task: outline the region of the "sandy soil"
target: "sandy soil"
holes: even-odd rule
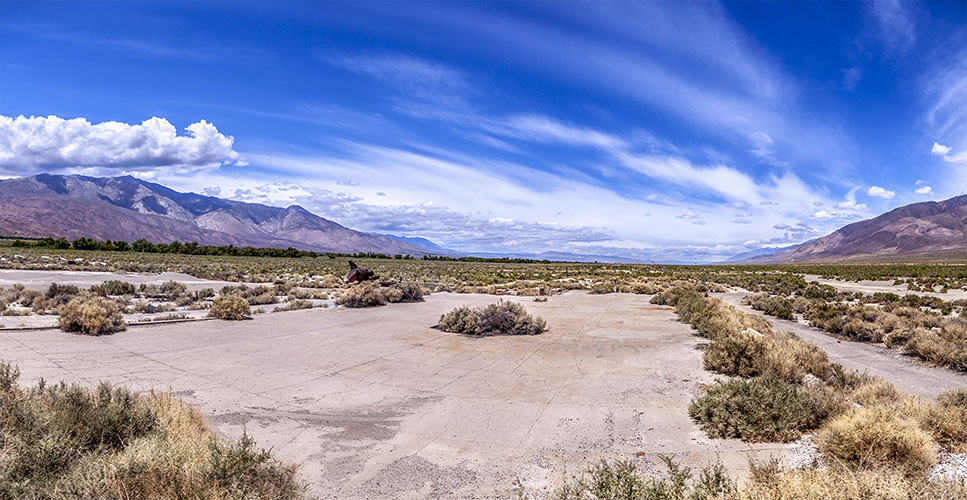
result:
[[[702,370],[702,340],[668,308],[649,305],[649,296],[570,293],[543,303],[513,297],[547,320],[551,331],[536,337],[467,338],[434,329],[440,314],[462,304],[482,305],[497,300],[489,295],[434,294],[421,304],[396,304],[374,309],[319,309],[262,315],[244,322],[209,321],[133,328],[111,336],[91,338],[52,331],[0,331],[0,354],[20,367],[25,382],[65,380],[90,385],[104,379],[136,389],[168,389],[204,410],[219,434],[238,437],[244,429],[283,459],[303,464],[299,471],[322,498],[514,498],[513,483],[517,477],[529,492],[544,492],[601,458],[633,459],[646,469],[658,467],[660,454],[674,455],[689,466],[702,466],[719,459],[735,474],[744,474],[749,458],[781,457],[790,445],[751,445],[737,441],[708,439],[687,416],[687,404],[714,375]]]

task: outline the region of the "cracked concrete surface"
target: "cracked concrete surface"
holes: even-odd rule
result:
[[[23,383],[64,380],[89,385],[105,380],[139,390],[168,389],[205,412],[218,433],[235,438],[245,429],[261,446],[271,447],[279,458],[301,464],[299,472],[321,498],[514,498],[514,479],[531,492],[547,492],[569,475],[579,475],[588,464],[604,458],[636,459],[644,469],[654,469],[661,454],[673,455],[688,466],[703,466],[720,459],[734,474],[745,474],[749,458],[781,457],[790,446],[708,439],[687,416],[687,404],[714,376],[702,369],[702,340],[668,308],[650,305],[645,295],[568,293],[538,304],[526,298],[512,298],[547,320],[550,330],[540,336],[469,338],[432,329],[441,314],[461,305],[484,305],[498,299],[489,295],[435,294],[418,304],[396,304],[374,309],[315,309],[260,316],[244,322],[214,321],[138,327],[110,336],[93,338],[52,331],[0,331],[0,357],[20,365]]]

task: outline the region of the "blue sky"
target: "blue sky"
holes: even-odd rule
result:
[[[784,246],[824,235],[841,226],[911,202],[944,199],[967,191],[967,2],[590,3],[558,2],[483,4],[474,3],[4,2],[0,4],[0,176],[21,176],[44,172],[140,176],[178,189],[282,206],[297,204],[355,229],[430,238],[443,246],[465,251],[566,251],[668,260],[711,261],[761,246]]]

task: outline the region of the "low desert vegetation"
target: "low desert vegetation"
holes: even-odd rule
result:
[[[123,319],[121,305],[110,299],[98,296],[78,296],[61,308],[59,319],[59,325],[62,330],[69,332],[75,332],[90,335],[99,335],[111,333],[125,329],[126,325]]]
[[[709,436],[719,438],[737,438],[752,442],[787,442],[797,440],[804,431],[814,429],[820,424],[822,416],[814,397],[807,388],[768,375],[748,379],[736,378],[721,382],[709,388],[689,406],[689,414],[698,421]]]
[[[389,303],[408,302],[423,302],[423,289],[417,283],[405,282],[384,287],[373,281],[352,286],[344,291],[340,297],[336,299],[336,304],[351,308],[358,308],[382,306]]]
[[[689,468],[679,465],[669,457],[662,457],[668,471],[666,476],[649,477],[639,472],[635,463],[627,461],[601,462],[591,467],[582,477],[567,483],[555,493],[554,499],[562,500],[707,500],[732,498],[737,492],[736,482],[729,478],[724,468],[720,463],[703,470],[696,479]]]
[[[385,305],[390,302],[383,288],[378,283],[364,283],[346,289],[340,297],[336,299],[336,304],[351,308],[356,308],[373,307]]]
[[[497,303],[480,308],[459,307],[441,316],[439,323],[440,329],[447,332],[478,336],[509,335],[535,335],[543,333],[546,328],[546,323],[542,318],[533,316],[526,312],[524,306],[519,303],[501,300]]]
[[[308,300],[301,299],[297,299],[288,302],[285,304],[273,310],[272,312],[280,312],[296,310],[310,309],[314,307],[312,301]]]
[[[882,343],[889,347],[899,347],[925,361],[960,371],[967,371],[967,319],[952,315],[959,308],[963,314],[963,305],[959,302],[947,302],[937,298],[914,295],[899,296],[895,294],[877,293],[867,297],[838,294],[825,297],[779,297],[766,294],[748,297],[746,302],[754,308],[781,319],[794,319],[796,313],[817,328],[857,341]]]
[[[241,320],[251,315],[251,308],[249,302],[241,297],[230,295],[218,296],[213,302],[207,316],[225,320]]]
[[[689,413],[710,436],[757,442],[790,442],[808,431],[816,431],[816,443],[826,463],[824,468],[808,468],[797,472],[776,467],[753,469],[753,480],[731,498],[960,498],[967,494],[964,481],[941,484],[929,478],[929,472],[943,452],[960,454],[967,446],[967,389],[942,394],[936,402],[909,396],[883,380],[850,372],[828,361],[821,349],[790,334],[775,334],[767,324],[751,329],[758,319],[694,290],[672,289],[659,299],[674,304],[682,320],[691,323],[698,333],[712,340],[706,352],[706,367],[732,377],[708,387],[690,404]]]
[[[66,384],[21,387],[18,382],[19,372],[9,364],[1,363],[0,371],[0,498],[64,500],[73,499],[170,499],[174,498],[256,500],[293,500],[305,498],[305,488],[295,479],[295,468],[277,461],[266,451],[257,448],[249,436],[230,442],[217,440],[198,412],[166,393],[138,394],[103,383],[94,390]]]
[[[730,478],[720,463],[701,469],[697,475],[666,457],[662,457],[668,470],[664,473],[648,473],[639,469],[635,463],[626,461],[601,462],[589,468],[582,476],[568,481],[550,497],[559,500],[957,500],[967,497],[967,487],[963,482],[952,480],[913,478],[889,470],[875,469],[856,470],[839,465],[793,469],[782,468],[776,460],[752,465],[749,479],[742,483]],[[522,493],[521,498],[528,499],[527,495]]]

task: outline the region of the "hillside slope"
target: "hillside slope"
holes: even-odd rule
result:
[[[935,261],[967,260],[967,195],[963,195],[939,202],[924,202],[903,206],[874,218],[850,224],[824,237],[772,254],[742,261],[746,263],[841,262],[864,262]]]
[[[305,250],[325,252],[373,252],[420,255],[432,252],[411,243],[356,231],[315,215],[296,205],[285,208],[229,200],[190,193],[181,193],[160,185],[128,176],[101,178],[72,175],[66,176],[42,174],[36,176],[0,181],[0,234],[11,236],[76,238],[84,236],[102,240],[133,240],[143,238],[153,242],[192,241],[207,244],[285,248],[290,246]]]

